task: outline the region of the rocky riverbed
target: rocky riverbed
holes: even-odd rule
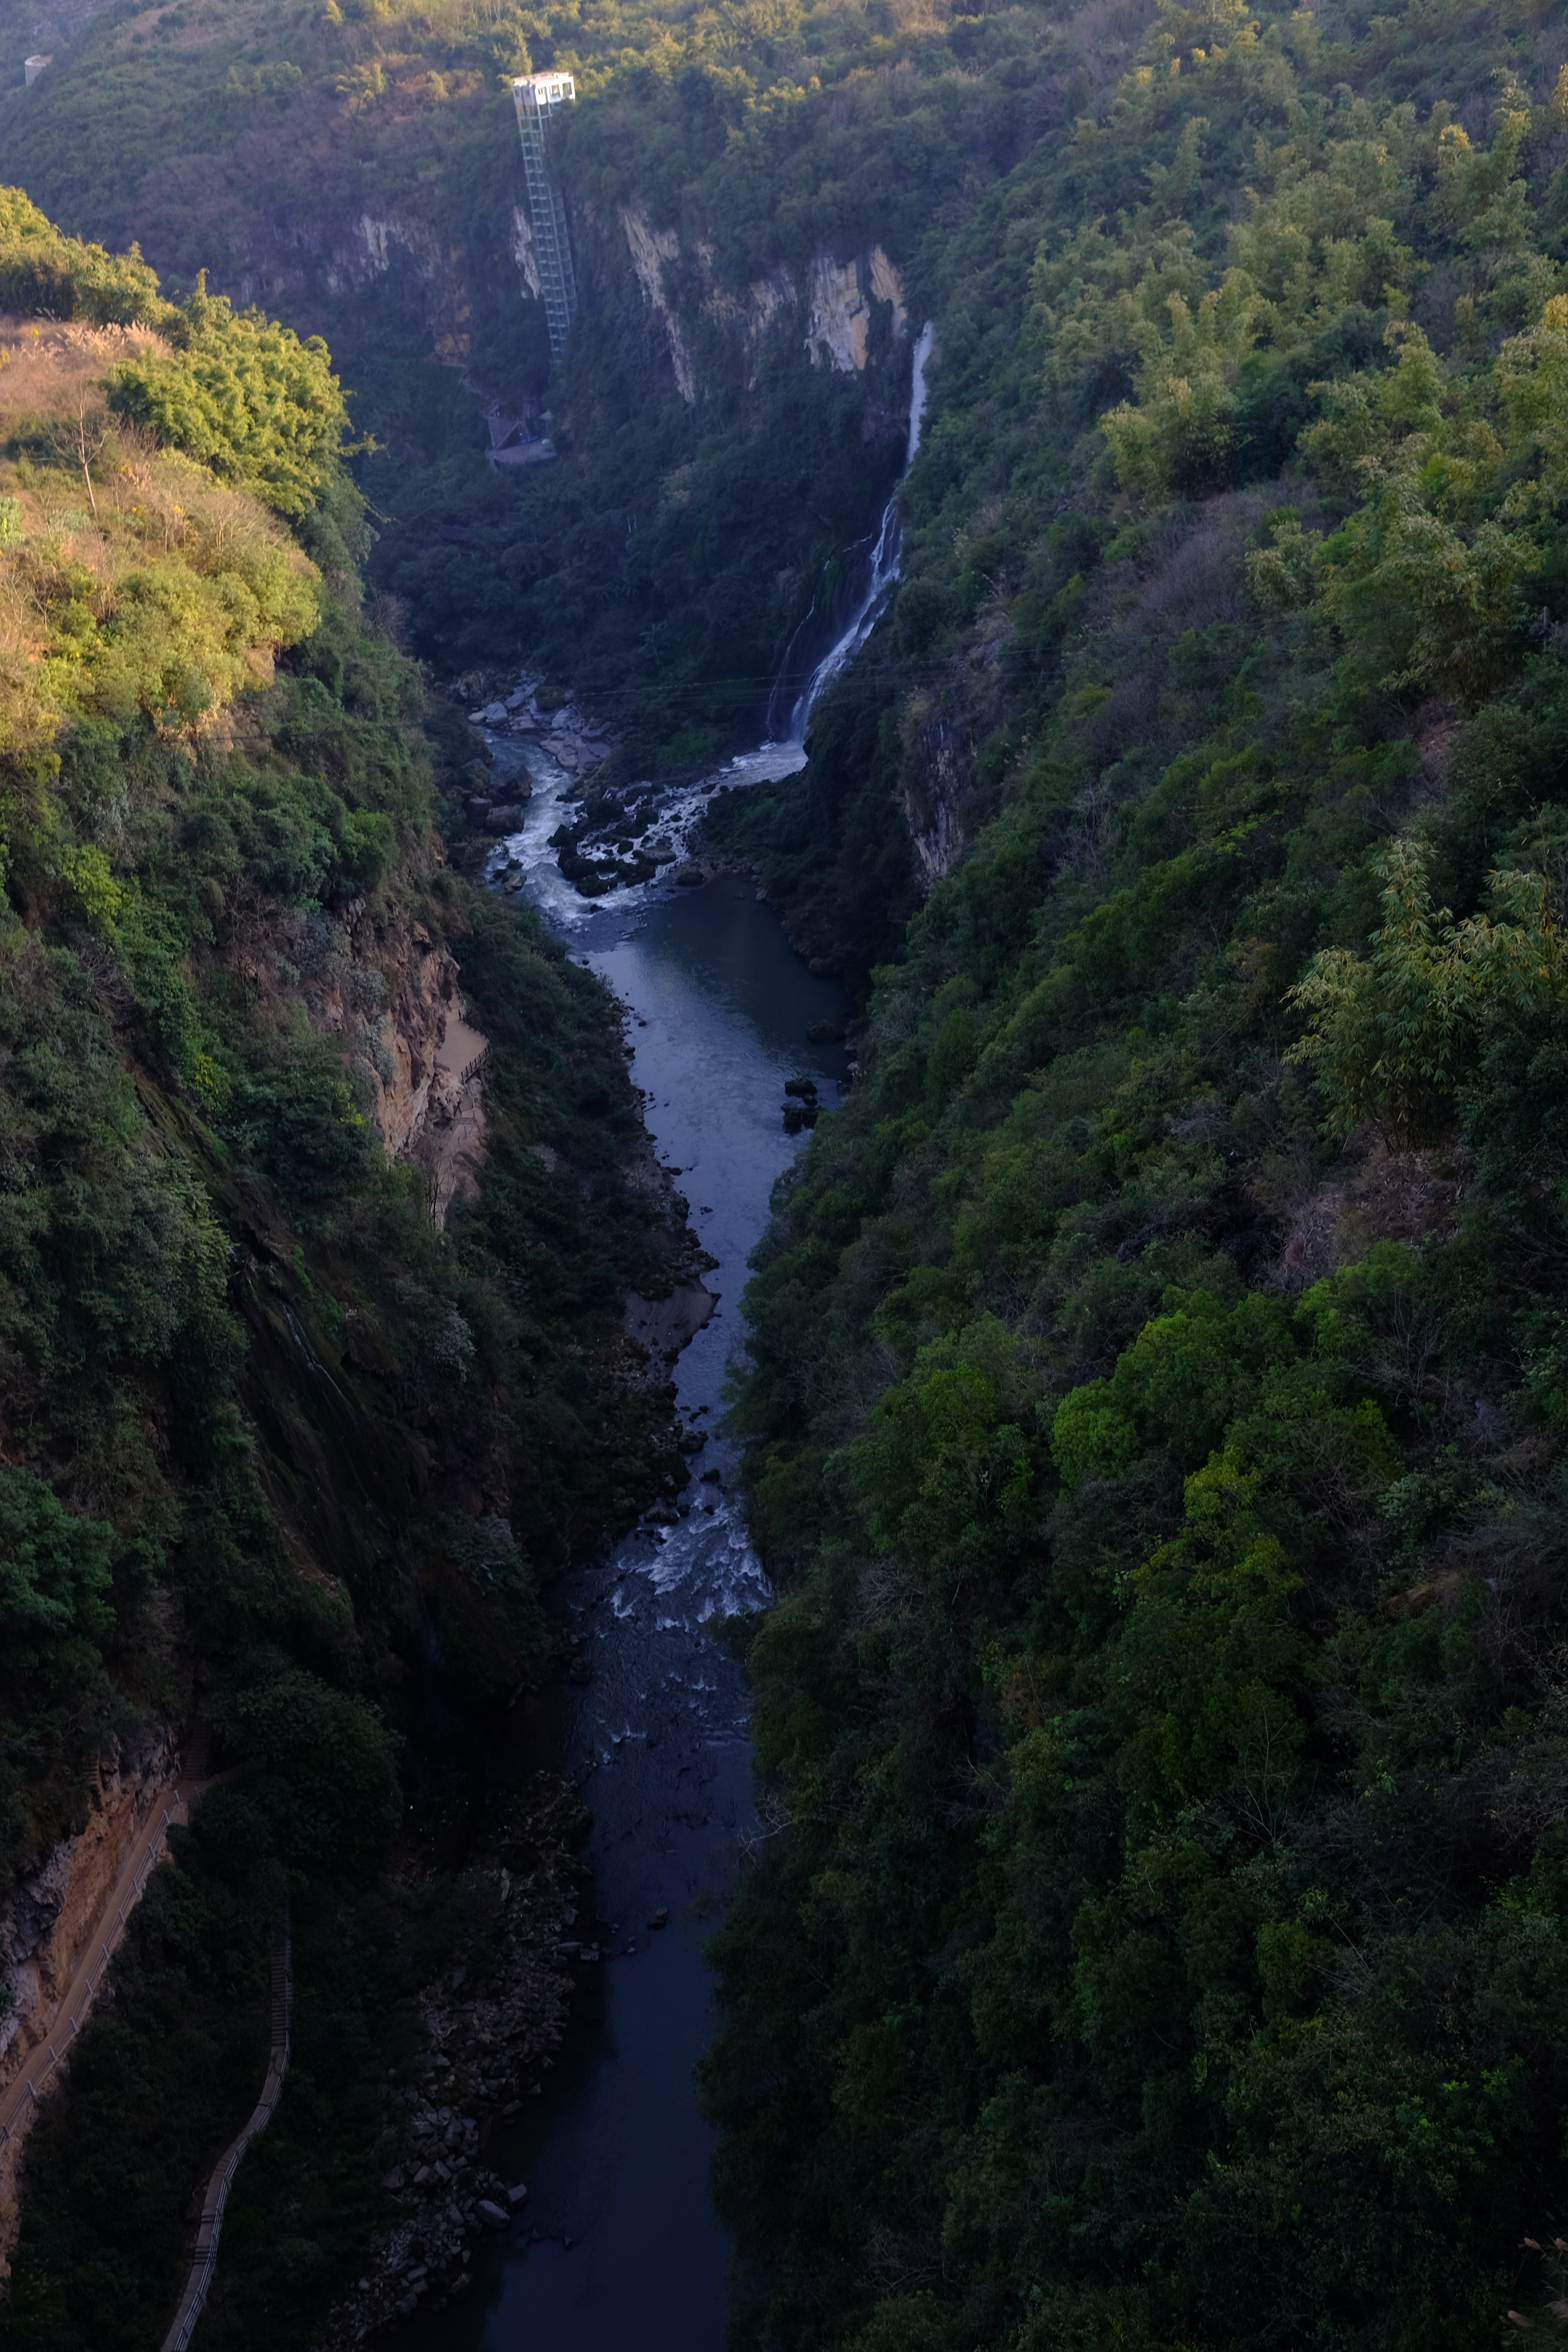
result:
[[[594,772],[615,747],[611,734],[569,700],[548,714],[538,707],[539,682],[526,672],[510,691],[468,707],[475,754],[458,818],[460,856],[501,891],[531,896],[551,919],[568,930],[592,912],[594,903],[614,898],[617,911],[645,901],[654,885],[700,886],[713,870],[697,845],[700,820],[716,794],[792,773],[805,759],[799,745],[768,743],[694,781],[605,783]]]
[[[576,1973],[597,1963],[605,1925],[588,1917],[587,1869],[576,1857],[592,1822],[587,1808],[566,1781],[542,1772],[506,1803],[452,1893],[453,1912],[464,1924],[458,1959],[420,1998],[425,2046],[411,2076],[386,2084],[382,2184],[398,2216],[351,2293],[333,2309],[316,2342],[316,2352],[345,2352],[384,2326],[423,2307],[437,2309],[470,2291],[475,2244],[489,2234],[529,2228],[526,2183],[505,2177],[487,2161],[492,2133],[537,2095],[564,2033]]]
[[[536,740],[573,773],[585,773],[607,756],[612,745],[607,729],[591,720],[571,698],[552,709],[542,708],[538,699],[542,680],[524,671],[510,692],[468,710],[469,724],[500,733]]]

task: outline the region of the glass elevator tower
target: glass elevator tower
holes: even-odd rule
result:
[[[549,172],[546,134],[548,121],[554,109],[575,100],[574,80],[565,73],[538,73],[514,79],[513,90],[523,155],[527,198],[552,356],[557,362],[563,354],[577,299],[563,198]]]

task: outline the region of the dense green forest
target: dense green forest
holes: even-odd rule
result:
[[[335,295],[353,353],[353,461],[381,538],[363,558],[416,649],[446,669],[525,653],[625,724],[626,757],[689,761],[754,725],[766,682],[839,547],[864,529],[892,478],[906,362],[885,315],[864,377],[817,367],[781,332],[750,375],[703,289],[880,241],[938,333],[932,406],[906,494],[903,581],[865,652],[816,713],[799,778],[725,800],[708,831],[862,1001],[858,1085],[825,1117],[778,1202],[750,1293],[751,1358],[733,1403],[778,1607],[739,1629],[754,1692],[766,1834],[715,1943],[724,2020],[704,2091],[723,2134],[717,2189],[741,2254],[736,2340],[779,2352],[1477,2347],[1552,2327],[1568,2226],[1568,1631],[1562,1586],[1568,1426],[1568,37],[1531,0],[1415,0],[1391,13],[1096,0],[979,12],[900,2],[686,10],[335,4],[292,16],[195,1],[108,9],[52,83],[10,101],[5,157],[70,228],[142,240],[187,298],[176,324],[127,265],[102,265],[167,355],[127,357],[114,430],[159,436],[259,497],[247,593],[284,645],[276,679],[242,689],[324,727],[327,699],[413,677],[367,632],[346,580],[360,515],[334,467],[295,507],[265,433],[206,449],[193,386],[260,332],[197,288],[197,270],[239,292],[245,235],[268,253],[321,178],[344,213],[423,203],[441,233],[467,237],[468,365],[485,389],[547,406],[562,456],[515,478],[489,473],[412,280]],[[279,1188],[310,1282],[363,1284],[385,1255],[364,1239],[398,1213],[373,1153],[345,1224],[331,1157],[348,1130],[226,992],[174,841],[171,786],[112,858],[35,750],[54,673],[17,624],[15,898],[32,956],[70,952],[73,1021],[135,1018],[178,1138]],[[560,63],[579,78],[560,157],[585,291],[563,367],[551,375],[505,222],[517,194],[514,138],[498,75]],[[476,1347],[552,1363],[573,1284],[636,1248],[635,1219],[552,1239],[560,1277],[538,1331],[495,1273],[510,1247],[484,1202],[437,1246],[407,1239],[422,1297],[451,1305]],[[113,1665],[141,1576],[163,1592],[214,1481],[247,1474],[210,1437],[155,1558],[78,1529],[132,1522],[54,1474],[74,1516],[27,1537],[74,1578],[70,1639]],[[317,888],[372,887],[411,820],[392,785],[323,761]],[[433,873],[488,1022],[526,950],[553,1022],[593,1028],[585,982]],[[237,1657],[285,1644],[338,1696],[371,1706],[363,1651],[275,1629],[243,1547],[184,1607],[237,1612]],[[688,403],[611,224],[623,203],[673,235],[699,391]],[[184,672],[50,646],[122,700],[151,773],[164,776]],[[534,1374],[562,1528],[593,1454],[591,1381]],[[251,646],[204,620],[203,692],[240,691]],[[95,961],[112,949],[133,1013],[96,1011]],[[275,306],[303,331],[324,323],[322,278]],[[279,829],[226,817],[237,876]],[[213,1308],[172,1220],[191,1328]],[[134,1415],[91,1417],[137,1464]]]
[[[749,1296],[752,1367],[738,1395],[757,1531],[785,1595],[748,1640],[769,1836],[718,1942],[726,2021],[706,2076],[748,2291],[736,2332],[750,2345],[957,2347],[1483,2345],[1562,2291],[1529,2245],[1563,2229],[1568,1885],[1563,1816],[1564,1154],[1568,322],[1568,71],[1549,14],[1426,5],[1378,18],[1222,7],[1162,8],[1116,88],[922,248],[942,349],[894,614],[816,724],[805,778],[724,808],[723,838],[753,859],[809,950],[872,975],[854,1102],[823,1121],[778,1210]],[[905,891],[938,729],[958,748],[963,850],[913,917],[868,927],[861,884],[881,858]]]
[[[14,190],[0,204],[0,1901],[86,1822],[102,1764],[202,1725],[210,1768],[253,1767],[207,1799],[136,1917],[114,1990],[26,2151],[23,2222],[0,2333],[16,2347],[139,2347],[159,2338],[178,2299],[190,2193],[255,2101],[266,2059],[268,1953],[282,1895],[294,1905],[297,2063],[239,2270],[240,2340],[274,2341],[311,2323],[383,2216],[368,2084],[416,2049],[412,2000],[460,1930],[462,1905],[438,1875],[459,1864],[485,1722],[551,1665],[539,1580],[634,1515],[673,1435],[662,1391],[628,1383],[620,1316],[628,1282],[658,1288],[673,1244],[665,1201],[637,1176],[641,1131],[609,999],[532,919],[455,879],[440,854],[441,780],[460,782],[468,731],[366,614],[357,572],[367,541],[363,501],[342,467],[345,406],[324,347],[199,290],[175,308],[144,264],[68,241]],[[488,1035],[482,1182],[459,1186],[438,1231],[427,1167],[385,1149],[375,1121],[442,940],[456,950],[468,1016]]]

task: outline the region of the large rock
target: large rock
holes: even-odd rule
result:
[[[478,2200],[477,2210],[481,2220],[491,2228],[502,2230],[508,2228],[510,2217],[507,2211],[489,2198]]]
[[[484,831],[498,837],[508,835],[520,830],[526,819],[526,803],[520,802],[512,802],[491,808],[482,822]]]
[[[626,1328],[654,1354],[678,1353],[707,1324],[719,1303],[719,1295],[709,1291],[700,1281],[675,1285],[663,1299],[651,1300],[634,1291],[627,1292],[626,1302]]]

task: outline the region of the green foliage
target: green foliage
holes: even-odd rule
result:
[[[782,1191],[749,1298],[751,1367],[739,1385],[754,1525],[784,1594],[748,1639],[772,1833],[751,1858],[717,1944],[725,2026],[704,2074],[743,2270],[737,2334],[782,2347],[1308,2345],[1316,2352],[1493,2341],[1533,2213],[1561,2204],[1563,2093],[1563,1262],[1568,1042],[1553,909],[1563,902],[1567,751],[1561,35],[1539,12],[1438,0],[1402,17],[1164,5],[1142,31],[1108,13],[868,9],[721,21],[616,6],[595,15],[350,13],[268,30],[237,5],[153,53],[152,11],[97,18],[81,54],[26,118],[72,218],[103,235],[133,190],[186,282],[255,206],[254,152],[215,155],[201,109],[267,108],[269,160],[293,187],[343,163],[344,217],[425,174],[433,219],[495,260],[472,306],[477,376],[550,402],[562,459],[492,479],[410,309],[357,313],[383,574],[444,667],[527,654],[627,717],[632,757],[738,732],[807,612],[822,625],[842,542],[871,523],[900,440],[889,316],[873,310],[864,384],[814,367],[797,344],[765,346],[755,368],[738,318],[779,261],[882,242],[938,331],[932,413],[906,493],[903,577],[884,626],[816,716],[800,780],[721,807],[715,839],[758,865],[811,959],[845,971],[863,1002],[859,1073]],[[635,1234],[615,1155],[633,1111],[562,960],[504,911],[432,891],[472,932],[463,965],[497,1050],[492,1172],[431,1255],[350,1113],[275,1005],[241,1019],[226,958],[244,889],[330,927],[357,871],[349,817],[417,835],[417,793],[350,709],[367,668],[327,601],[322,627],[288,656],[275,752],[204,767],[188,810],[181,898],[165,863],[96,814],[112,804],[86,744],[64,761],[68,845],[40,772],[18,770],[18,865],[33,856],[81,958],[112,952],[162,1078],[194,1101],[205,1055],[227,1152],[311,1225],[342,1326],[375,1303],[392,1362],[430,1433],[510,1398],[503,1432],[559,1554],[586,1516],[602,1436],[572,1319],[613,1301]],[[528,54],[577,72],[585,100],[562,128],[574,220],[679,226],[669,280],[702,389],[690,408],[611,228],[566,366],[552,381],[504,263],[517,150],[492,77]],[[232,1538],[198,1582],[207,1620],[284,1648],[306,1603]],[[421,1575],[468,1656],[476,1594],[513,1576],[504,1548],[421,1527]],[[186,734],[200,688],[159,671],[137,709]],[[551,1190],[535,1142],[570,1140],[585,1184]],[[93,138],[115,87],[136,102],[119,142]],[[329,576],[338,512],[301,528]],[[193,226],[172,192],[200,184],[214,209]]]
[[[113,2006],[93,2020],[73,2049],[70,2097],[50,2102],[26,2149],[28,2228],[16,2259],[5,2325],[7,2343],[27,2347],[139,2347],[168,2324],[187,2258],[184,2210],[192,2185],[208,2171],[255,2099],[266,2065],[268,2039],[268,1956],[282,1888],[242,1798],[220,1790],[189,1831],[173,1832],[177,1859],[155,1873],[136,1915],[137,1931],[115,1959]]]
[[[625,1291],[666,1255],[626,1169],[637,1117],[609,1000],[535,921],[445,873],[434,835],[438,764],[460,786],[463,737],[437,748],[421,672],[367,620],[353,564],[364,543],[363,504],[337,467],[343,409],[324,351],[198,293],[132,368],[115,426],[98,415],[62,510],[55,436],[87,429],[89,375],[126,345],[45,324],[0,371],[18,530],[1,532],[0,782],[9,842],[0,934],[0,1896],[75,1830],[106,1747],[158,1724],[205,1724],[237,1780],[210,1796],[134,1916],[114,1983],[28,2156],[24,2226],[0,2333],[37,2351],[142,2342],[174,2307],[189,2196],[256,2100],[266,2045],[266,1954],[285,1890],[295,1904],[299,2038],[289,2103],[268,2137],[293,2178],[264,2174],[228,2315],[269,2341],[315,2324],[384,2216],[374,2162],[383,2080],[427,1958],[388,1884],[419,1776],[462,1801],[494,1706],[539,1673],[548,1648],[537,1575],[635,1516],[650,1465],[677,1466],[662,1399],[615,1400],[599,1365],[619,1349]],[[425,1169],[390,1159],[374,1115],[429,1034],[406,1023],[447,938],[460,942],[465,1010],[488,1034],[487,1143],[494,1181],[435,1229]],[[517,1529],[465,1515],[477,1462],[485,1489],[515,1487]],[[435,1632],[453,1653],[439,1692],[407,1668]]]
[[[1426,878],[1426,856],[1419,842],[1398,840],[1373,865],[1385,913],[1368,961],[1344,950],[1321,950],[1289,998],[1309,1013],[1310,1032],[1289,1055],[1319,1073],[1332,1121],[1347,1135],[1366,1117],[1376,1118],[1394,1139],[1420,1139],[1441,1121],[1489,1013],[1502,1006],[1537,1016],[1568,988],[1568,962],[1549,908],[1547,885],[1541,876],[1500,872],[1490,878],[1493,902],[1519,919],[1511,922],[1477,916],[1456,927],[1447,910],[1433,911]]]
[[[157,277],[133,247],[129,255],[112,255],[100,246],[63,236],[17,186],[0,189],[0,307],[19,314],[120,325],[160,322],[169,308],[159,297]]]
[[[1000,197],[921,243],[942,358],[907,503],[903,581],[890,622],[815,718],[814,742],[860,730],[835,824],[867,831],[895,800],[926,855],[942,800],[963,848],[871,973],[832,863],[791,872],[815,768],[710,824],[759,862],[796,933],[859,983],[858,1081],[782,1190],[747,1298],[752,1357],[735,1394],[755,1528],[785,1597],[747,1638],[769,1824],[714,1946],[725,2021],[703,2077],[722,2136],[717,2189],[743,2256],[739,2333],[767,2346],[1486,2345],[1518,2305],[1520,2233],[1561,2201],[1562,1750],[1561,1605],[1568,1037],[1557,912],[1563,885],[1559,112],[1500,71],[1533,37],[1460,7],[1411,24],[1167,10],[1113,95],[1020,161]]]
[[[338,1691],[282,1654],[264,1653],[242,1664],[216,1726],[238,1753],[257,1759],[261,1775],[253,1784],[253,1800],[269,1815],[280,1850],[301,1871],[340,1874],[378,1860],[396,1826],[400,1809],[385,1726],[374,1707],[355,1694]]]
[[[108,1599],[112,1528],[106,1524],[69,1517],[48,1486],[27,1471],[0,1469],[0,1669],[12,1687],[9,1707],[24,1707],[29,1685],[47,1696],[90,1680],[100,1662],[100,1644],[115,1622]]]
[[[337,465],[347,425],[347,409],[321,337],[305,341],[255,310],[236,314],[226,299],[206,294],[204,277],[169,329],[176,354],[128,361],[112,373],[109,392],[110,408],[213,468],[220,479],[248,488],[282,514],[297,519],[316,504]]]

